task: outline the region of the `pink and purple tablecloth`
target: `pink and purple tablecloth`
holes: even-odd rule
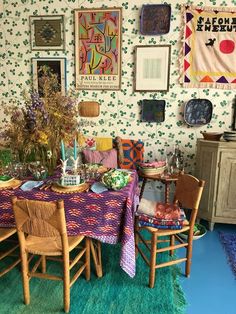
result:
[[[67,227],[68,235],[74,235],[83,234],[92,238],[100,240],[102,242],[113,244],[121,241],[121,247],[120,266],[129,276],[134,277],[135,273],[135,254],[134,231],[134,211],[138,202],[138,176],[135,170],[131,173],[132,179],[130,183],[124,188],[118,191],[106,191],[100,194],[89,192],[66,194],[57,193],[50,190],[44,191],[37,188],[30,191],[23,191],[19,188],[15,190],[0,190],[0,227],[14,227],[15,223],[11,203],[11,198],[14,194],[18,197],[38,200],[53,201],[60,199],[64,199]]]

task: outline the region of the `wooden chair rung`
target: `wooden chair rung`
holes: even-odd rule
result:
[[[82,273],[86,266],[86,264],[83,264],[80,268],[75,274],[72,278],[70,282],[70,287],[73,285],[76,280],[80,275]]]
[[[29,272],[29,276],[32,277],[42,278],[52,280],[57,280],[55,281],[62,280],[63,280],[63,277],[62,276],[58,276],[44,273],[33,272],[35,273]]]
[[[187,258],[182,258],[180,259],[173,260],[166,262],[162,263],[155,266],[156,270],[158,268],[160,268],[173,265],[179,263],[183,262],[187,260]]]
[[[175,235],[176,240],[181,243],[188,243],[180,237],[178,236],[180,235]]]
[[[0,273],[0,277],[7,273],[8,272],[12,269],[18,264],[22,261],[21,260],[20,258],[18,259],[12,263],[12,264],[2,271]]]
[[[86,252],[86,248],[84,248],[74,259],[71,263],[69,267],[69,269],[72,269],[75,265],[81,258],[85,253]]]
[[[144,260],[149,267],[150,265],[150,263],[148,259],[141,249],[140,250],[139,246],[136,246],[139,252]]]
[[[30,272],[31,273],[37,272],[36,271],[41,263],[42,261],[42,256],[41,256],[34,265]]]
[[[17,245],[13,247],[7,251],[4,251],[4,253],[1,253],[0,257],[0,261],[1,260],[6,257],[6,256],[11,255],[12,252],[16,250],[19,246],[20,245]]]
[[[142,236],[140,232],[137,231],[137,234],[142,242],[150,252],[151,250],[151,248],[147,245],[149,244],[146,244],[151,242],[149,240],[145,240],[143,236]]]
[[[179,248],[188,246],[188,243],[182,243],[184,244],[180,244],[166,247],[162,248],[156,250],[157,253],[159,253],[167,251],[174,250]]]

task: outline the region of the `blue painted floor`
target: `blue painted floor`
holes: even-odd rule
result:
[[[236,233],[236,225],[215,224],[214,231],[208,231],[206,235],[202,238],[193,242],[193,258],[190,278],[182,277],[180,278],[182,287],[185,293],[189,305],[186,314],[236,314],[236,278],[227,262],[227,258],[219,239],[218,231],[232,232]],[[184,264],[182,264],[182,269],[184,272]]]

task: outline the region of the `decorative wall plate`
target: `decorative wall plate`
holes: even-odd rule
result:
[[[204,99],[192,99],[186,103],[184,111],[184,119],[187,124],[191,126],[199,126],[207,124],[211,121],[213,109],[213,106],[210,100]]]
[[[146,4],[142,6],[141,13],[141,17],[140,32],[144,35],[160,35],[168,33],[170,28],[171,6],[167,4]]]
[[[145,99],[141,101],[141,110],[142,110],[141,114],[141,118],[142,122],[158,122],[156,123],[163,122],[165,119],[165,100],[147,100]]]

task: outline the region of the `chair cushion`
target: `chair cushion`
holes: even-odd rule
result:
[[[137,166],[141,163],[143,162],[144,148],[144,144],[142,141],[138,140],[139,141],[127,139],[122,139],[123,156],[123,160],[119,165],[120,168],[127,169],[137,169]]]
[[[176,220],[181,218],[181,212],[180,207],[174,204],[169,204],[160,202],[152,201],[142,198],[139,205],[137,213],[139,214],[143,214],[160,219],[171,220]]]
[[[113,149],[105,151],[93,151],[88,149],[84,149],[83,152],[84,158],[86,163],[100,163],[109,168],[117,168],[117,153],[116,149]]]

